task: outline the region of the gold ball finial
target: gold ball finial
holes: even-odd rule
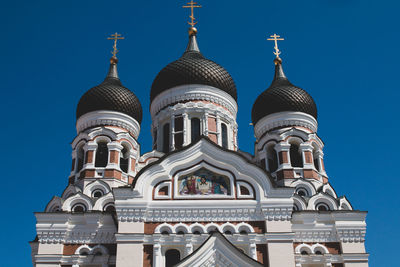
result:
[[[114,56],[112,58],[111,56],[110,63],[113,64],[117,64],[118,63],[118,59]]]
[[[280,57],[276,57],[274,60],[275,65],[282,64],[282,59]]]
[[[190,36],[198,34],[197,33],[197,29],[194,27],[190,27],[188,31],[189,35]]]

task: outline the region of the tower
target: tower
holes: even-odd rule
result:
[[[169,64],[159,72],[152,85],[150,97],[151,101],[150,111],[152,117],[153,143],[154,149],[166,153],[183,147],[198,140],[202,136],[206,136],[215,143],[227,149],[237,150],[237,125],[236,121],[237,107],[237,95],[235,83],[229,73],[221,66],[203,56],[199,49],[196,38],[197,28],[189,27],[189,41],[186,49],[181,58]]]

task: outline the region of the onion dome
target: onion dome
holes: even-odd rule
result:
[[[274,60],[275,64],[275,75],[270,87],[261,94],[256,100],[252,109],[252,121],[254,126],[259,120],[268,115],[279,112],[290,111],[307,113],[317,119],[317,108],[315,103],[311,96],[307,92],[300,88],[295,86],[288,80],[283,71],[282,64],[282,60],[278,57]]]
[[[229,94],[237,101],[237,93],[235,84],[230,74],[220,65],[206,58],[201,54],[197,43],[196,36],[197,30],[194,28],[189,28],[189,42],[186,50],[182,57],[163,68],[156,77],[152,85],[150,97],[152,103],[157,95],[171,88],[182,85],[191,84],[199,84],[211,86],[222,90]]]
[[[118,61],[116,57],[112,57],[110,61],[110,66],[108,74],[102,83],[86,92],[81,98],[78,104],[76,115],[77,119],[83,115],[90,112],[102,110],[114,111],[123,113],[132,117],[140,124],[142,120],[142,108],[138,99],[134,93],[122,85],[117,72],[117,63]]]

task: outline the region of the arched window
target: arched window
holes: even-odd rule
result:
[[[84,152],[83,145],[82,145],[78,148],[77,155],[77,169],[76,171],[78,172],[82,170],[84,163]]]
[[[129,169],[129,165],[130,153],[129,148],[125,145],[123,145],[123,148],[120,155],[120,167],[123,172],[127,173]]]
[[[98,146],[96,151],[95,166],[96,167],[106,167],[108,162],[108,151],[107,142],[102,141],[98,143]]]
[[[317,154],[318,150],[318,149],[314,143],[313,144],[313,160],[314,166],[317,171],[320,171],[320,167],[318,153]]]
[[[85,212],[86,210],[86,206],[82,204],[78,203],[79,204],[75,204],[72,208],[72,212]]]
[[[180,252],[178,250],[174,249],[171,249],[166,251],[165,256],[166,267],[171,267],[179,263],[180,259]]]
[[[323,203],[318,203],[316,206],[316,210],[321,211],[329,211],[330,209],[330,208],[327,204]]]
[[[192,118],[191,121],[191,141],[192,143],[196,141],[200,138],[200,119],[196,118]]]
[[[274,148],[274,144],[272,144],[268,146],[267,151],[268,167],[270,172],[274,172],[276,171],[278,167],[278,163],[277,154]]]
[[[291,144],[290,149],[290,158],[292,167],[303,167],[303,165],[302,154],[298,145],[296,144]]]
[[[107,204],[103,209],[103,211],[107,212],[114,213],[116,212],[115,207],[113,204]]]
[[[296,190],[296,192],[299,196],[306,197],[309,195],[307,189],[306,189],[302,187],[298,187]]]
[[[170,125],[169,123],[165,123],[163,127],[163,147],[162,152],[166,153],[169,152],[170,142]]]
[[[92,196],[94,198],[99,198],[103,196],[104,194],[102,190],[101,189],[97,189],[93,191]]]
[[[221,124],[221,131],[222,143],[222,147],[227,149],[228,147],[228,135],[227,128],[226,124],[222,123]]]

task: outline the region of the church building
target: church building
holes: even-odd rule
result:
[[[65,190],[58,196],[53,197],[42,212],[36,212],[36,237],[31,243],[33,267],[153,267],[240,266],[298,267],[368,267],[368,255],[365,250],[366,212],[357,210],[346,197],[338,195],[331,184],[324,163],[324,144],[318,135],[317,106],[312,97],[304,90],[291,83],[284,73],[277,42],[283,38],[275,34],[270,37],[275,43],[275,73],[271,73],[272,81],[269,88],[256,88],[260,93],[253,106],[251,116],[256,138],[253,155],[240,150],[238,145],[237,102],[238,94],[244,94],[244,88],[237,89],[233,79],[226,69],[208,58],[200,51],[192,13],[187,47],[182,56],[162,69],[154,79],[150,92],[151,133],[153,140],[152,151],[141,151],[139,140],[142,118],[142,107],[138,97],[124,85],[117,72],[116,44],[121,35],[113,34],[114,52],[107,75],[103,82],[89,90],[81,97],[76,110],[76,136],[72,143],[72,165]],[[195,3],[189,2],[192,12]]]

